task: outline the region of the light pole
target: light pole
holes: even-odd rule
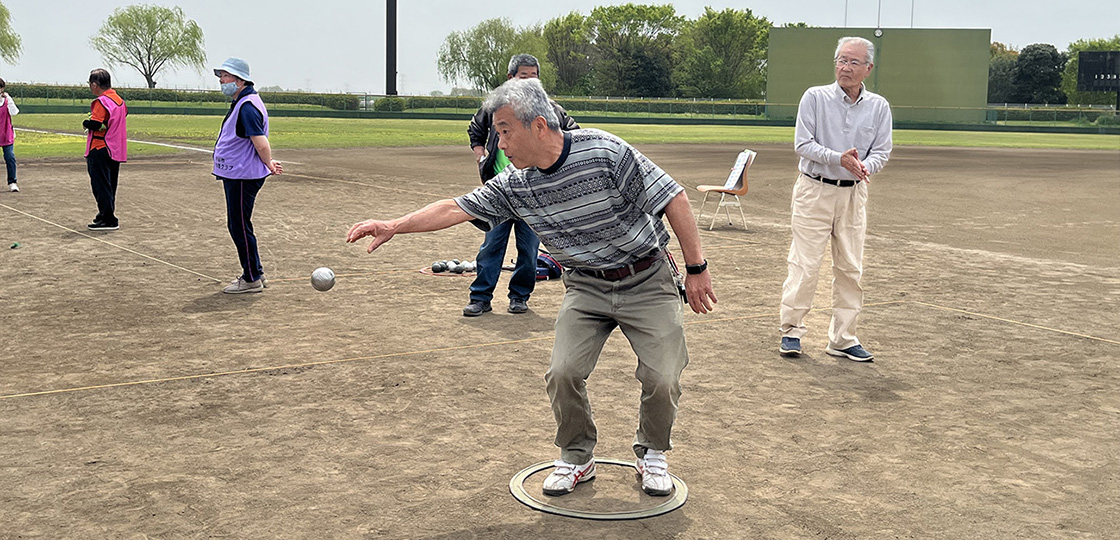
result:
[[[397,61],[397,0],[386,0],[386,95],[393,96],[397,95],[396,81]]]

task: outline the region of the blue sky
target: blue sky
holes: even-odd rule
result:
[[[385,92],[385,1],[350,0],[235,2],[212,0],[101,0],[0,0],[12,12],[12,25],[23,40],[23,53],[15,66],[0,62],[0,76],[10,81],[78,84],[85,80],[89,70],[104,63],[87,42],[114,9],[140,2],[180,7],[204,28],[209,64],[218,65],[228,56],[241,56],[250,62],[256,84],[314,91]],[[1032,43],[1050,43],[1062,50],[1078,39],[1111,37],[1120,32],[1120,3],[1116,0],[1073,0],[1058,4],[1036,0],[758,0],[754,2],[671,1],[679,13],[693,19],[707,6],[717,9],[746,7],[777,24],[800,21],[816,26],[851,27],[916,28],[991,28],[993,39],[1021,48]],[[534,25],[575,10],[587,15],[594,6],[627,2],[587,1],[485,1],[415,0],[398,2],[398,91],[403,94],[426,94],[433,90],[449,91],[452,86],[439,78],[435,60],[440,46],[450,32],[468,29],[485,19],[505,16],[518,26]],[[218,87],[211,73],[183,69],[157,77],[160,88]],[[129,67],[112,69],[116,86],[144,86],[143,78]]]

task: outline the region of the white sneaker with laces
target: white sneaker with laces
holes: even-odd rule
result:
[[[20,191],[17,184],[13,182],[9,184],[9,190],[12,192],[18,192]]]
[[[234,294],[247,293],[257,293],[262,292],[264,288],[261,280],[251,282],[245,281],[243,278],[239,277],[226,286],[223,290],[224,293]]]
[[[647,449],[645,456],[637,460],[636,469],[642,480],[642,487],[644,492],[653,496],[664,496],[669,495],[673,487],[672,479],[668,473],[667,457],[664,452]]]
[[[572,492],[579,483],[593,479],[596,475],[594,458],[585,464],[579,465],[569,463],[562,460],[556,460],[554,464],[555,468],[544,481],[542,490],[545,495],[555,496],[564,495]]]

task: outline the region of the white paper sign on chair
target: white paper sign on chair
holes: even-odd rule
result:
[[[709,230],[712,230],[720,209],[724,208],[727,214],[728,224],[732,224],[729,206],[738,206],[745,230],[746,222],[739,196],[747,194],[748,188],[747,173],[758,152],[746,149],[738,154],[727,180],[723,186],[711,185],[698,185],[697,190],[705,194],[700,211],[700,218],[703,218],[703,211],[710,193],[715,192],[721,194],[719,202],[713,215]]]

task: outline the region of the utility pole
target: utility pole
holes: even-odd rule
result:
[[[397,96],[396,80],[397,72],[396,66],[397,60],[397,0],[386,0],[386,95],[391,96]]]

